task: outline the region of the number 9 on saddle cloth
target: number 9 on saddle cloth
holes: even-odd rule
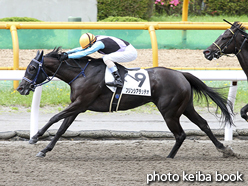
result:
[[[143,69],[133,70],[128,70],[127,68],[127,72],[124,76],[124,85],[123,87],[119,87],[107,86],[113,93],[113,95],[111,101],[109,110],[110,112],[117,111],[118,111],[118,106],[121,100],[122,93],[123,94],[135,95],[142,96],[151,96],[151,90],[149,76],[147,71]],[[106,68],[105,75],[105,82],[113,81],[114,77],[113,77],[109,68]]]

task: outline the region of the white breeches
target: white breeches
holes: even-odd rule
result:
[[[122,63],[123,62],[129,62],[135,60],[137,57],[137,52],[135,48],[130,44],[125,48],[125,49],[126,50],[122,51],[117,52],[119,51],[110,54],[106,54],[103,56],[103,60],[107,66],[109,65],[111,66],[109,61]]]

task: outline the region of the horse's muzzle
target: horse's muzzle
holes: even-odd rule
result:
[[[30,88],[21,83],[20,84],[17,89],[18,92],[22,95],[29,95],[30,89]]]
[[[214,58],[214,57],[211,52],[211,51],[207,49],[208,50],[205,50],[203,51],[204,57],[210,61]]]
[[[206,59],[210,60],[211,61],[213,59],[217,59],[221,57],[222,55],[220,51],[212,51],[208,49],[207,49],[203,51],[203,53]]]

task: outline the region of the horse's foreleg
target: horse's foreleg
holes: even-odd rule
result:
[[[46,125],[37,132],[29,141],[30,144],[34,144],[37,143],[37,142],[39,138],[40,137],[47,131],[49,127],[50,127],[55,123],[59,121],[59,120],[63,118],[59,117],[57,117],[61,114],[57,114],[51,118]]]
[[[66,131],[75,119],[76,118],[78,114],[74,114],[76,115],[73,115],[67,118],[65,118],[59,129],[56,134],[52,140],[47,146],[47,147],[40,152],[35,156],[39,157],[45,157],[45,156],[47,152],[52,150],[54,147],[56,143],[59,139]]]
[[[240,113],[242,118],[246,120],[248,123],[248,114],[247,116],[248,110],[248,104],[246,105],[241,109]]]
[[[75,114],[75,113],[79,113],[79,110],[80,102],[76,102],[76,101],[72,103],[66,109],[55,115],[50,119],[46,125],[42,128],[31,138],[29,142],[30,144],[34,144],[38,141],[39,137],[41,137],[49,128],[50,127],[55,123],[61,120],[62,119],[69,117]],[[82,109],[81,110],[82,112]]]

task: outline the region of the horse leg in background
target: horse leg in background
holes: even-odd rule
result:
[[[76,115],[73,115],[64,119],[64,120],[56,134],[52,140],[47,146],[46,148],[45,148],[36,155],[38,157],[45,157],[47,152],[52,150],[54,147],[56,143],[59,139],[66,131],[78,115],[79,114],[74,114]]]
[[[241,109],[240,113],[242,118],[246,120],[248,123],[248,114],[247,116],[248,110],[248,104],[246,105]]]
[[[236,156],[232,149],[228,146],[226,147],[215,137],[210,128],[206,120],[201,117],[195,110],[192,103],[187,108],[183,114],[191,121],[195,124],[204,132],[205,132],[210,139],[213,143],[217,149],[219,151],[223,153],[224,157],[232,156]]]

